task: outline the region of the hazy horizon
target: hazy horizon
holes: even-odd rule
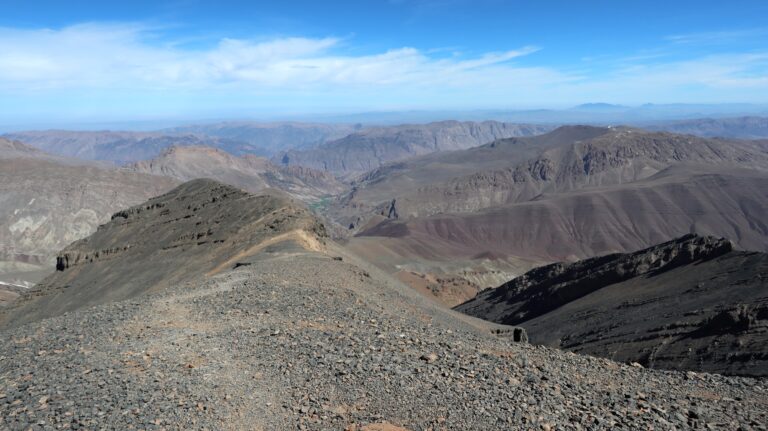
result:
[[[0,124],[0,134],[31,130],[73,130],[92,131],[105,130],[154,131],[187,125],[248,122],[253,123],[310,123],[382,125],[382,126],[411,123],[418,124],[443,121],[499,121],[515,123],[548,124],[638,125],[708,118],[718,119],[748,116],[768,116],[768,104],[724,104],[690,105],[680,104],[631,106],[623,105],[609,105],[602,109],[602,102],[588,102],[584,104],[562,109],[552,108],[508,109],[482,109],[461,111],[439,110],[420,110],[285,114],[247,116],[138,118],[105,119],[90,121],[44,120]],[[597,105],[593,110],[589,105]]]

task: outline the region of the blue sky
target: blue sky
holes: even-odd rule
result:
[[[16,122],[138,120],[166,118],[235,118],[316,113],[420,109],[480,109],[555,108],[596,101],[625,104],[658,103],[768,103],[768,1],[602,1],[394,0],[245,2],[187,0],[114,2],[29,0],[0,2],[0,125]]]

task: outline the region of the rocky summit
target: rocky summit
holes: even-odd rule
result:
[[[764,380],[690,372],[659,371],[525,343],[525,334],[520,328],[495,324],[445,309],[325,237],[316,219],[284,198],[251,195],[209,180],[195,180],[147,203],[119,212],[93,235],[66,248],[59,256],[59,271],[22,300],[12,315],[29,323],[5,322],[0,347],[0,429],[295,429],[318,430],[557,429],[758,429],[768,421],[768,387]],[[21,312],[27,306],[34,319]]]
[[[768,278],[768,253],[735,251],[731,242],[721,238],[687,235],[674,240],[632,253],[601,256],[572,263],[557,263],[537,268],[498,287],[482,291],[474,298],[455,308],[460,311],[496,322],[521,325],[526,328],[532,342],[652,367],[762,376],[768,375]]]

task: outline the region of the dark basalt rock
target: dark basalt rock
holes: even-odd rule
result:
[[[637,276],[658,274],[680,266],[720,256],[734,249],[729,240],[698,236],[691,234],[635,253],[606,255],[573,263],[557,263],[537,268],[495,289],[489,289],[480,293],[478,297],[460,306],[460,311],[470,310],[483,299],[493,303],[502,301],[507,305],[502,313],[490,319],[505,324],[518,324],[539,316],[609,285],[621,282]]]
[[[692,234],[633,253],[607,255],[571,263],[557,263],[537,268],[497,288],[484,290],[471,300],[455,308],[459,311],[499,323],[524,326],[533,342],[650,366],[753,375],[768,375],[768,254],[763,253],[736,251],[729,240]]]

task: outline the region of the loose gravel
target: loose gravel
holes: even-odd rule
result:
[[[768,386],[765,380],[683,372],[663,372],[511,341],[456,313],[440,309],[373,269],[314,252],[273,253],[208,280],[174,287],[158,294],[78,311],[0,332],[0,429],[19,430],[91,429],[146,430],[178,429],[337,430],[387,429],[384,423],[410,430],[477,430],[516,429],[556,430],[641,429],[722,429],[765,430],[768,419]]]

